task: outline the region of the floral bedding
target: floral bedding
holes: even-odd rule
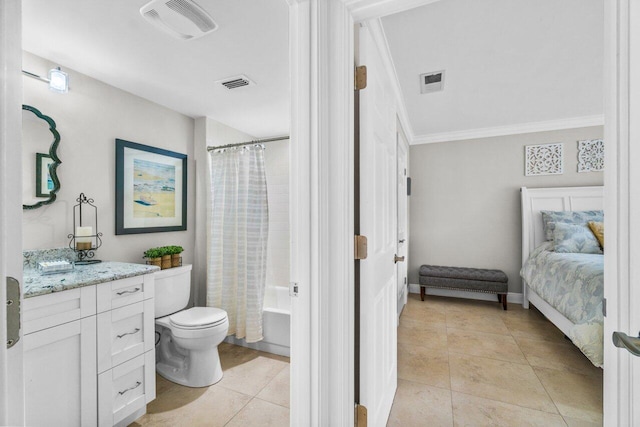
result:
[[[568,336],[578,348],[588,357],[595,366],[601,367],[603,358],[603,317],[602,310],[604,271],[604,256],[597,254],[571,253],[557,253],[553,251],[554,246],[553,242],[545,242],[533,251],[521,270],[520,275],[537,294],[574,324]]]

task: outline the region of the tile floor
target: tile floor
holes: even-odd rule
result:
[[[602,370],[595,368],[579,350],[564,338],[563,334],[535,310],[525,310],[519,305],[509,304],[508,311],[503,311],[498,303],[428,296],[421,302],[419,296],[412,294],[402,315],[398,332],[398,387],[391,413],[388,426],[595,426],[602,426]]]
[[[402,315],[398,335],[398,387],[388,425],[392,427],[436,426],[602,426],[602,371],[594,366],[552,325],[539,312],[511,304],[505,313],[497,303],[427,296],[424,302],[412,293]],[[225,377],[217,384],[207,388],[190,388],[177,385],[157,376],[157,398],[148,407],[148,413],[129,426],[232,426],[289,426],[289,364],[286,358],[224,343],[219,348]]]
[[[284,427],[289,426],[289,358],[279,356],[225,343],[221,343],[219,350],[224,376],[220,382],[212,386],[203,388],[191,388],[178,385],[156,376],[156,387],[157,397],[147,408],[147,414],[132,423],[129,427],[158,427],[162,426],[181,427],[192,427],[201,426],[212,427],[223,426],[234,427],[257,426],[271,426]]]

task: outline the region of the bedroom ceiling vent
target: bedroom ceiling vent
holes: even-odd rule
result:
[[[247,86],[255,85],[256,84],[245,75],[239,75],[237,76],[231,77],[220,80],[219,79],[216,83],[221,85],[228,89],[235,89]]]
[[[216,30],[218,27],[212,18],[208,13],[192,0],[153,0],[140,8],[140,13],[146,20],[162,30],[179,39],[184,40],[196,39]]]
[[[430,93],[435,92],[442,91],[444,87],[444,82],[445,70],[440,71],[432,72],[422,74],[419,76],[420,80],[420,90],[421,94]]]

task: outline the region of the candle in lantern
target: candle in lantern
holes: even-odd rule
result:
[[[93,228],[90,226],[81,226],[76,228],[76,249],[83,250],[91,249],[92,244]]]

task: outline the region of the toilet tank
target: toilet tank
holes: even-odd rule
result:
[[[184,265],[182,266],[158,271],[154,273],[155,279],[155,290],[154,294],[155,312],[156,319],[179,311],[185,308],[189,301],[191,289],[191,275],[192,265]]]

